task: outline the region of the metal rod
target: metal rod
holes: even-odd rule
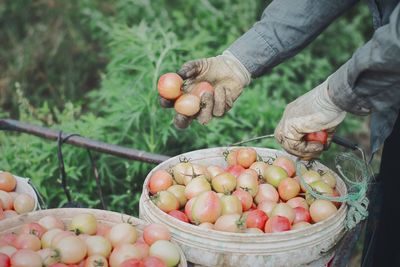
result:
[[[66,143],[74,146],[81,147],[127,159],[156,164],[158,164],[170,158],[164,155],[150,153],[134,149],[122,147],[117,145],[109,144],[102,142],[79,136],[74,136],[70,138],[64,143]],[[12,131],[34,135],[42,138],[56,141],[58,137],[59,131],[46,128],[21,122],[15,120],[7,119],[0,119],[0,130]],[[69,135],[69,133],[64,133],[63,131],[62,136],[63,138]]]

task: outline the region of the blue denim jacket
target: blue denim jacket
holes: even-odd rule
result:
[[[371,39],[363,46],[355,51],[351,58],[329,77],[328,81],[329,93],[334,103],[344,110],[354,114],[361,115],[371,114],[371,139],[372,153],[377,151],[391,132],[400,108],[400,0],[369,0],[369,6],[372,14],[375,31]],[[227,49],[241,61],[255,79],[286,59],[295,55],[312,41],[335,19],[357,2],[357,0],[275,0],[264,10],[261,20],[256,23]]]

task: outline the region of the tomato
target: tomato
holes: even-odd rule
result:
[[[209,182],[203,177],[195,177],[197,178],[193,178],[188,184],[185,189],[185,197],[188,199],[190,199],[197,196],[198,195],[203,192],[210,191],[211,191],[211,186]]]
[[[212,191],[204,192],[197,196],[193,204],[192,209],[192,213],[191,213],[193,221],[197,224],[203,223],[205,222],[214,223],[221,214],[222,212],[222,206],[221,201],[217,194]]]
[[[166,190],[170,192],[177,198],[177,199],[179,203],[180,208],[184,207],[186,204],[188,200],[185,195],[185,186],[181,185],[173,185]]]
[[[146,243],[151,246],[154,243],[159,240],[170,240],[171,238],[171,234],[169,230],[165,225],[156,223],[154,223],[147,225],[144,229],[143,233],[143,237]]]
[[[271,216],[272,211],[275,207],[277,204],[276,202],[266,199],[259,203],[257,207],[257,210],[261,210],[262,211],[269,217]]]
[[[168,214],[177,219],[184,222],[189,223],[189,220],[187,216],[184,212],[178,210],[174,210],[168,213]]]
[[[177,184],[183,185],[187,185],[190,181],[195,176],[194,169],[192,164],[188,162],[182,162],[177,164],[172,168],[173,176]]]
[[[278,191],[281,199],[285,201],[286,201],[297,196],[300,192],[301,189],[299,184],[295,179],[291,178],[285,178],[279,183],[278,187]]]
[[[253,197],[255,197],[259,191],[259,187],[258,178],[252,174],[255,174],[249,170],[247,170],[241,174],[237,179],[236,189],[240,189],[249,192],[249,194]]]
[[[0,240],[5,242],[6,244],[14,246],[16,240],[18,236],[17,234],[13,233],[5,233],[7,234],[3,234],[0,238]]]
[[[9,193],[4,191],[0,190],[0,205],[1,205],[3,210],[11,210],[13,207],[13,199]]]
[[[173,179],[172,177],[167,171],[163,170],[156,170],[151,176],[148,184],[149,190],[151,194],[155,194],[161,191],[166,190],[173,184]]]
[[[279,184],[283,179],[288,177],[288,175],[286,171],[282,168],[278,166],[272,165],[266,170],[265,175],[265,177],[267,182],[275,187],[278,187]]]
[[[305,141],[310,142],[318,142],[324,145],[328,144],[327,143],[328,134],[326,130],[322,130],[322,131],[310,133],[306,134],[304,138],[305,138]]]
[[[95,216],[91,214],[87,213],[83,213],[73,217],[70,226],[70,230],[71,230],[78,234],[82,233],[92,235],[96,233],[97,229],[97,220]]]
[[[16,186],[17,182],[15,178],[11,173],[7,172],[0,172],[0,190],[7,191],[5,192],[10,192],[14,190]]]
[[[24,225],[20,231],[20,233],[28,234],[32,234],[38,237],[39,238],[43,237],[42,236],[46,231],[46,229],[39,224],[34,222],[30,223],[28,223]]]
[[[178,74],[174,73],[168,73],[161,75],[158,81],[158,91],[160,95],[161,96],[166,99],[173,100],[179,97],[182,93],[181,88],[183,84],[183,80],[182,79]]]
[[[166,264],[160,259],[156,257],[148,256],[143,259],[144,266],[147,267],[166,267]]]
[[[284,203],[278,203],[274,208],[271,213],[271,217],[278,216],[280,216],[288,218],[289,222],[291,223],[294,221],[295,215],[294,209],[289,206],[288,204]]]
[[[206,180],[210,182],[211,180],[211,175],[208,171],[206,166],[198,164],[192,163],[193,173],[194,171],[194,177],[202,177],[206,179]]]
[[[53,216],[44,216],[38,220],[38,224],[39,224],[47,230],[53,229],[56,228],[63,230],[64,230],[65,227],[63,222],[59,219]]]
[[[292,225],[291,230],[301,229],[305,228],[312,225],[311,224],[311,223],[303,221],[300,221],[302,222],[295,223]]]
[[[131,244],[135,243],[138,237],[138,235],[137,231],[135,227],[128,223],[118,223],[111,228],[107,236],[107,238],[111,243],[111,244],[114,248],[122,244],[126,244],[130,243]]]
[[[215,191],[219,193],[229,193],[233,191],[236,187],[236,177],[228,172],[225,172],[218,175],[212,179],[212,186],[214,190]]]
[[[312,221],[316,223],[324,220],[328,218],[337,212],[337,208],[336,207],[332,202],[327,200],[317,199],[311,204],[310,209],[309,211],[312,219]]]
[[[241,218],[241,215],[237,214],[227,214],[219,217],[216,221],[214,225],[214,229],[220,231],[237,233],[245,229],[246,227],[246,223],[244,218]]]
[[[311,184],[313,182],[321,180],[321,177],[317,171],[311,170],[306,170],[301,176],[301,177],[306,184]],[[300,184],[301,188],[303,192],[306,192],[306,189],[302,184],[299,176]]]
[[[2,253],[8,255],[10,258],[17,250],[14,246],[8,245],[4,245],[6,246],[0,246],[0,253]]]
[[[27,249],[21,249],[16,252],[11,258],[11,266],[16,267],[42,267],[42,260],[40,256],[35,252],[31,250]]]
[[[0,266],[5,267],[10,267],[11,265],[11,261],[9,256],[3,253],[0,253]]]
[[[200,98],[197,96],[190,94],[184,94],[179,97],[175,102],[174,107],[176,111],[180,114],[187,116],[192,116],[199,112],[200,108]]]
[[[29,249],[33,251],[37,251],[41,249],[41,244],[40,240],[36,235],[28,234],[19,234],[16,239],[15,242],[15,247],[18,249]]]
[[[226,159],[228,166],[233,166],[238,164],[237,161],[238,149],[232,149],[231,152],[230,150],[226,156]]]
[[[254,210],[246,213],[245,217],[246,219],[246,227],[249,228],[257,228],[263,231],[265,226],[265,224],[268,219],[268,217],[265,212],[264,212],[260,210]]]
[[[150,247],[144,240],[142,243],[138,242],[137,241],[134,245],[139,251],[142,258],[147,257],[149,255],[149,251]]]
[[[252,169],[256,171],[258,175],[258,177],[262,178],[265,182],[266,180],[265,175],[267,170],[269,166],[267,163],[260,161],[255,161],[250,167],[250,169]]]
[[[239,148],[237,154],[237,163],[240,165],[245,168],[249,168],[257,159],[257,153],[255,149],[251,148]]]
[[[334,193],[332,188],[327,184],[321,180],[317,181],[310,183],[310,185],[313,189],[319,193],[324,195],[328,195],[332,196],[333,194]]]
[[[287,204],[293,208],[300,207],[301,207],[307,210],[309,209],[309,205],[308,205],[306,200],[302,197],[294,197],[286,202]]]
[[[279,216],[274,216],[270,218],[269,218],[265,225],[265,230],[264,228],[265,233],[272,233],[279,232],[288,231],[291,229],[291,225],[289,220],[285,217]]]
[[[64,231],[57,228],[55,228],[46,232],[42,235],[41,242],[42,248],[50,248],[53,240],[55,236],[56,236],[60,233]]]
[[[83,267],[100,267],[98,266],[104,267],[108,267],[108,263],[107,259],[103,256],[99,255],[91,255],[93,256],[89,256],[84,262],[84,263]]]
[[[180,205],[180,204],[176,197],[171,192],[167,191],[161,191],[159,192],[153,196],[152,200],[158,208],[167,213],[173,210],[178,210]]]
[[[57,234],[52,238],[50,247],[53,248],[64,238],[70,236],[75,236],[75,234],[70,231],[61,231],[61,232]]]
[[[184,211],[188,218],[190,222],[194,222],[193,218],[192,217],[192,208],[194,203],[196,199],[196,197],[191,199],[186,203]]]
[[[221,199],[222,211],[222,215],[229,214],[242,214],[242,204],[240,200],[237,196],[233,195],[224,195]]]
[[[121,263],[120,267],[145,267],[145,265],[143,261],[142,260],[134,259],[128,259]]]
[[[335,176],[330,172],[328,171],[324,173],[321,176],[322,181],[329,185],[331,188],[335,188],[336,184],[336,180]]]
[[[196,84],[192,91],[190,93],[199,97],[200,99],[202,95],[207,92],[212,94],[214,93],[214,89],[212,85],[209,83],[205,81],[201,82],[198,82],[200,83]]]
[[[249,210],[251,207],[253,203],[253,199],[251,194],[249,192],[242,189],[237,189],[231,194],[234,196],[238,197],[241,202],[242,206],[242,210],[245,211]]]
[[[98,221],[97,225],[96,234],[97,235],[105,237],[107,236],[111,228],[111,226],[106,224],[100,223]]]
[[[46,266],[56,263],[60,261],[60,257],[58,252],[53,249],[47,248],[37,251],[43,262],[43,265]]]
[[[76,236],[67,236],[62,239],[58,242],[54,248],[56,250],[60,253],[61,261],[62,263],[69,264],[74,264],[78,263],[84,259],[86,257],[87,253],[87,247],[84,241],[83,241]]]
[[[180,259],[180,255],[178,250],[175,244],[171,243],[170,241],[162,240],[157,240],[152,246],[151,244],[149,255],[160,259],[165,263],[167,267],[173,267],[177,265],[179,263]]]
[[[96,236],[89,236],[85,241],[87,248],[88,256],[96,255],[100,255],[106,258],[110,255],[112,249],[112,245],[110,241],[104,237],[95,235]]]
[[[127,260],[130,259],[136,259],[141,260],[142,256],[140,250],[132,244],[121,244],[113,250],[109,258],[109,261],[110,267],[121,267],[122,263]]]
[[[279,198],[279,194],[275,187],[269,184],[260,184],[259,187],[258,191],[254,199],[255,203],[258,204],[265,200],[270,200],[276,203],[278,202]]]
[[[279,156],[274,160],[273,164],[274,166],[278,166],[284,169],[289,177],[293,177],[296,173],[296,167],[294,161],[287,157],[283,156]]]
[[[35,201],[33,197],[27,194],[23,193],[21,193],[15,198],[14,203],[14,209],[17,213],[22,214],[33,211],[35,207]]]
[[[240,165],[232,165],[234,166],[230,166],[226,169],[226,173],[227,172],[235,176],[235,177],[239,177],[242,172],[245,171],[245,168]]]
[[[295,213],[295,217],[293,223],[294,224],[295,224],[302,221],[309,222],[310,224],[311,220],[311,217],[309,211],[301,207],[297,207],[293,209]]]
[[[219,166],[217,166],[211,165],[207,167],[207,170],[210,175],[211,179],[220,174],[224,172],[223,168],[222,168]]]

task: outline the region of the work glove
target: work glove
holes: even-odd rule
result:
[[[304,160],[309,160],[318,157],[324,149],[328,147],[335,129],[345,118],[346,112],[335,105],[332,101],[328,93],[328,79],[325,82],[288,104],[280,121],[275,130],[275,138],[287,152],[299,157]],[[308,133],[318,132],[326,129],[328,136],[326,145],[319,142],[309,142],[305,141],[305,135]]]
[[[249,84],[251,80],[251,75],[239,60],[229,51],[225,51],[220,55],[213,57],[191,61],[184,64],[178,72],[184,81],[183,93],[190,93],[198,83],[206,81],[210,83],[214,89],[214,93],[204,93],[201,97],[201,110],[193,117],[189,117],[179,114],[175,115],[174,122],[175,126],[179,128],[186,128],[193,119],[197,119],[199,123],[204,124],[208,123],[213,117],[221,117],[232,108],[233,104],[243,91],[243,88]],[[172,107],[172,102],[161,98],[160,102],[163,107]]]

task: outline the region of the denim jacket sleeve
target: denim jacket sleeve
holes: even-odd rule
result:
[[[260,20],[254,24],[252,28],[243,35],[227,49],[240,60],[251,74],[253,78],[260,76],[268,70],[298,53],[320,34],[332,21],[339,16],[357,1],[357,0],[284,0],[275,0],[270,3],[264,11]]]

